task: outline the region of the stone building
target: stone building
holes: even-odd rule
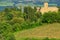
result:
[[[41,7],[37,7],[37,11],[40,11],[41,13],[50,12],[48,11],[54,12],[58,12],[58,9],[55,5],[54,7],[51,3],[52,6],[49,6],[48,2],[45,2],[43,7],[39,8]]]

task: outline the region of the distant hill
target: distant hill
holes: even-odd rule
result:
[[[44,2],[44,0],[0,0],[0,3],[3,2],[3,4],[2,5],[0,5],[0,9],[2,9],[3,10],[6,6],[8,6],[7,4],[4,3],[5,2],[9,4],[9,3],[13,3],[13,4],[11,4],[12,5],[15,6],[16,4],[19,5],[21,3],[21,4],[26,4],[27,5],[27,4],[32,4],[37,6],[38,5],[38,6],[43,5]],[[57,6],[60,6],[60,0],[49,0],[49,1],[48,0],[45,0],[45,1],[48,1],[49,2],[49,4],[57,4]],[[5,7],[3,7],[1,8],[1,6],[4,6],[4,4],[6,5]],[[10,6],[10,5],[9,6]]]
[[[31,3],[31,2],[39,4],[42,2],[43,4],[44,1],[48,1],[48,0],[0,0],[0,2],[5,2],[3,1],[8,2],[13,2],[14,4],[23,2],[23,3],[27,2],[25,3]],[[56,3],[59,7],[60,5],[60,0],[49,0],[49,2],[50,3]]]

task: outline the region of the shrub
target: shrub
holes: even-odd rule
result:
[[[15,32],[21,30],[21,27],[19,23],[15,23],[12,28],[13,28],[13,32]]]
[[[13,19],[13,15],[10,13],[5,13],[4,19],[5,18],[7,20],[12,20]]]
[[[23,18],[19,18],[15,17],[10,21],[13,23],[20,23],[20,24],[24,22],[24,19]]]
[[[15,38],[13,34],[11,34],[7,36],[8,37],[4,39],[6,40],[15,40]]]
[[[60,12],[58,12],[57,17],[58,18],[56,18],[58,23],[60,23]]]
[[[33,38],[26,38],[23,40],[37,40],[39,39]]]
[[[1,39],[5,40],[9,40],[13,39],[11,40],[16,39],[11,35],[13,35],[12,32],[13,32],[12,27],[9,23],[4,22],[0,22],[0,35]]]
[[[42,40],[49,40],[49,38],[47,37],[44,39]]]
[[[50,12],[43,14],[42,21],[44,23],[52,23],[58,21],[56,20],[57,16],[57,13],[53,12]]]
[[[22,31],[24,29],[26,29],[31,28],[29,27],[29,23],[25,22],[21,24]]]
[[[0,30],[2,30],[4,32],[12,32],[12,26],[8,23],[4,22],[0,22]]]
[[[55,38],[51,38],[50,40],[56,40]],[[58,39],[57,40],[58,40]]]

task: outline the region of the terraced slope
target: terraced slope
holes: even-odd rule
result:
[[[60,38],[60,24],[58,23],[54,23],[52,24],[47,24],[36,28],[25,30],[15,33],[16,40],[19,40],[21,38],[27,38],[25,37],[34,38],[32,37],[37,38],[42,38],[46,37],[53,38]]]

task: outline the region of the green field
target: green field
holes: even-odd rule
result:
[[[42,38],[48,37],[49,38],[54,38],[59,39],[60,37],[60,23],[54,23],[52,24],[46,24],[39,27],[34,28],[26,30],[21,31],[16,33],[14,33],[16,40],[20,40],[22,37],[22,39],[25,38],[39,38],[37,39]]]

